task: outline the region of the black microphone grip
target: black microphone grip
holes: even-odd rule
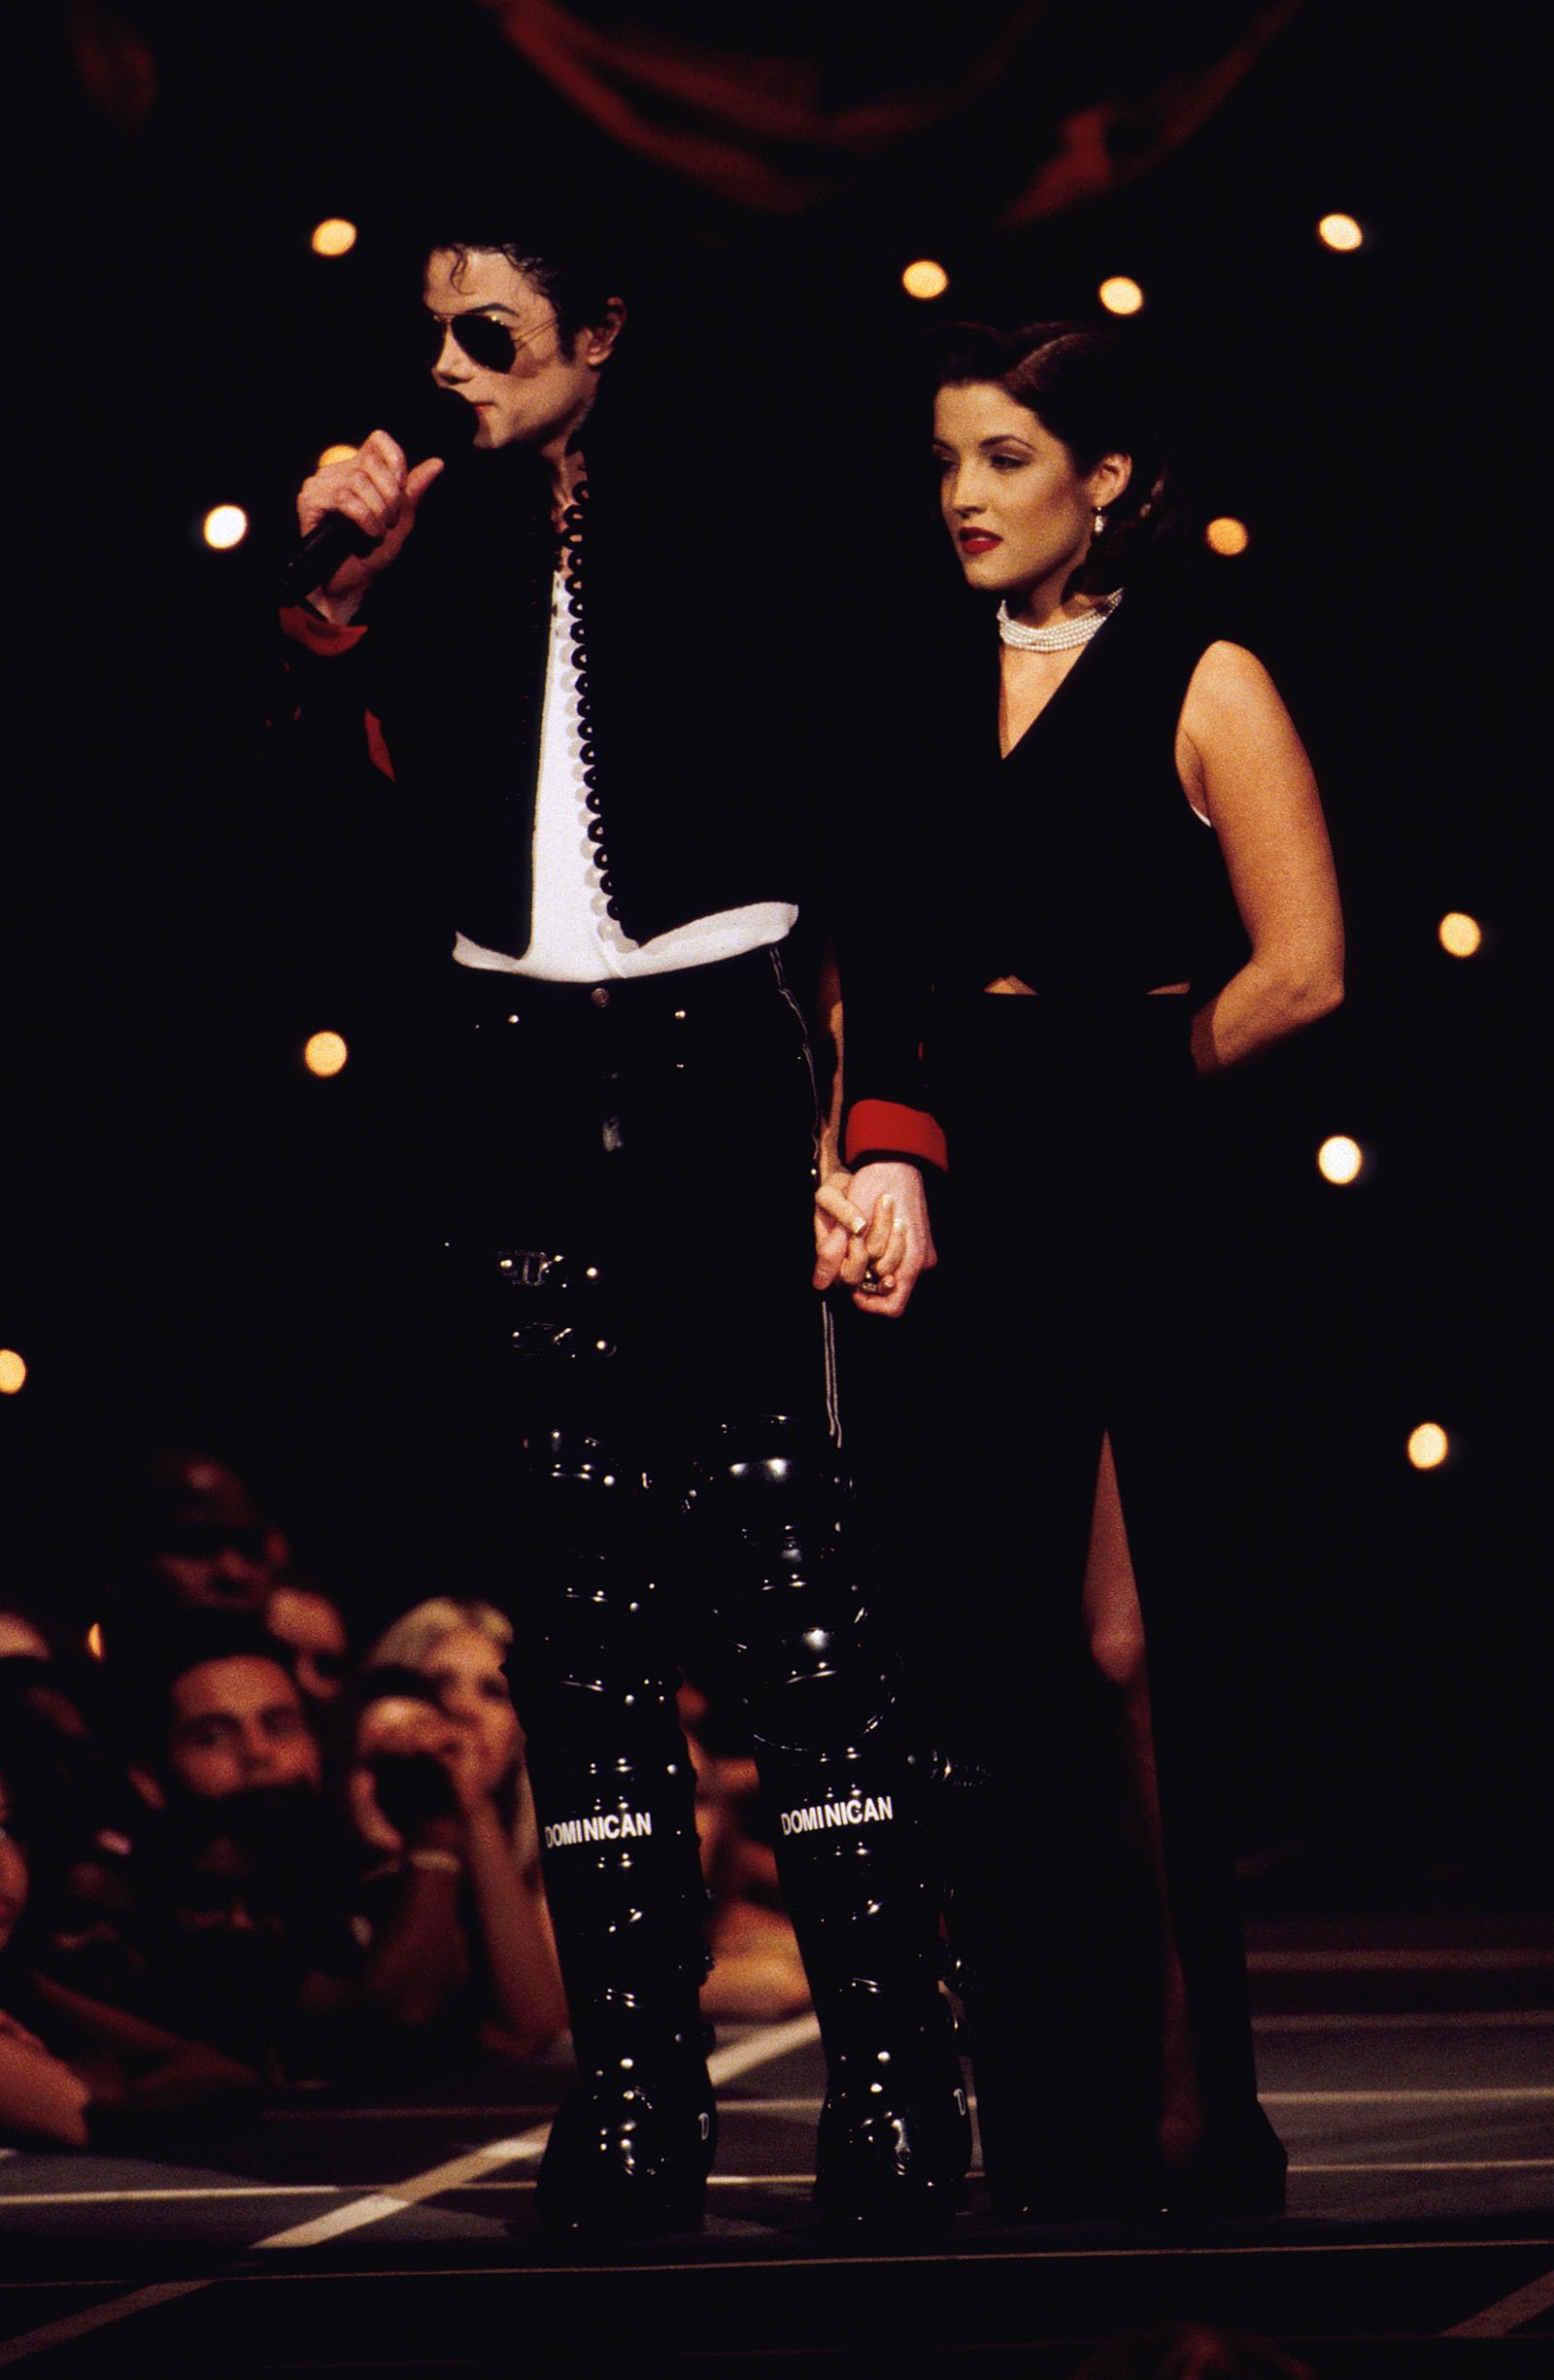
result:
[[[451,391],[421,385],[405,392],[388,409],[388,422],[397,425],[404,449],[417,462],[435,454],[451,460],[470,448],[478,422],[471,406]],[[282,605],[297,604],[327,582],[346,561],[368,555],[380,541],[343,514],[328,511],[299,542],[281,571],[279,590]]]
[[[328,511],[301,540],[284,567],[280,583],[280,600],[285,606],[294,605],[327,582],[347,560],[361,558],[380,541],[345,515]]]

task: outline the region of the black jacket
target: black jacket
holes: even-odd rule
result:
[[[892,521],[850,481],[839,532],[824,472],[805,466],[801,442],[740,412],[735,439],[711,433],[688,397],[682,414],[645,405],[614,359],[581,439],[589,472],[582,536],[588,751],[594,777],[600,860],[623,930],[642,942],[697,917],[761,901],[798,906],[803,953],[813,959],[829,932],[859,959],[844,980],[849,1044],[860,1064],[848,1095],[921,1105],[917,1035],[893,988],[922,928],[880,913],[875,856],[926,803],[909,780],[926,763],[909,575],[893,565]],[[380,766],[388,764],[425,951],[448,952],[456,929],[480,945],[521,957],[529,942],[533,810],[557,547],[544,464],[517,449],[461,458],[430,488],[403,553],[372,589],[355,629],[340,633],[288,613],[289,711],[305,726],[351,720],[357,745],[364,713]],[[846,886],[859,867],[873,890],[854,902]]]
[[[815,891],[814,823],[823,794],[826,631],[807,588],[804,541],[768,470],[718,461],[702,443],[677,442],[607,385],[583,435],[589,475],[583,532],[589,754],[595,770],[601,859],[624,931],[642,942],[698,916],[759,901],[809,901]],[[297,700],[304,716],[322,699],[377,721],[428,902],[444,928],[517,957],[528,947],[533,810],[557,548],[544,465],[526,450],[506,450],[457,460],[428,492],[405,551],[370,592],[354,637],[320,639],[338,648],[321,658],[292,643]]]

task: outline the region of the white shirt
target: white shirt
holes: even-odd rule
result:
[[[710,964],[783,940],[796,921],[796,907],[783,902],[759,902],[693,920],[644,943],[634,942],[609,913],[589,826],[572,624],[559,571],[553,585],[551,634],[541,728],[532,848],[532,937],[522,959],[486,948],[457,934],[453,956],[461,966],[549,980],[586,983],[652,974]]]

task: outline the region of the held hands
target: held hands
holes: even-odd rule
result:
[[[865,1165],[856,1173],[833,1168],[815,1195],[816,1264],[812,1283],[822,1291],[838,1281],[852,1290],[854,1305],[861,1311],[895,1317],[904,1313],[920,1275],[937,1263],[920,1170],[905,1161],[883,1161]]]
[[[403,451],[388,432],[379,429],[347,460],[326,464],[304,483],[297,497],[298,529],[306,537],[328,512],[342,514],[378,542],[366,556],[348,560],[314,596],[315,605],[341,626],[353,619],[371,578],[393,562],[410,535],[422,496],[445,467],[442,458],[428,458],[410,470]]]

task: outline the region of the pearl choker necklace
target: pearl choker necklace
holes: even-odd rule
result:
[[[997,612],[998,634],[1005,645],[1022,650],[1049,653],[1079,647],[1091,640],[1122,600],[1122,588],[1100,598],[1093,611],[1039,627],[1030,627],[1012,618],[1004,601],[1000,601]]]

